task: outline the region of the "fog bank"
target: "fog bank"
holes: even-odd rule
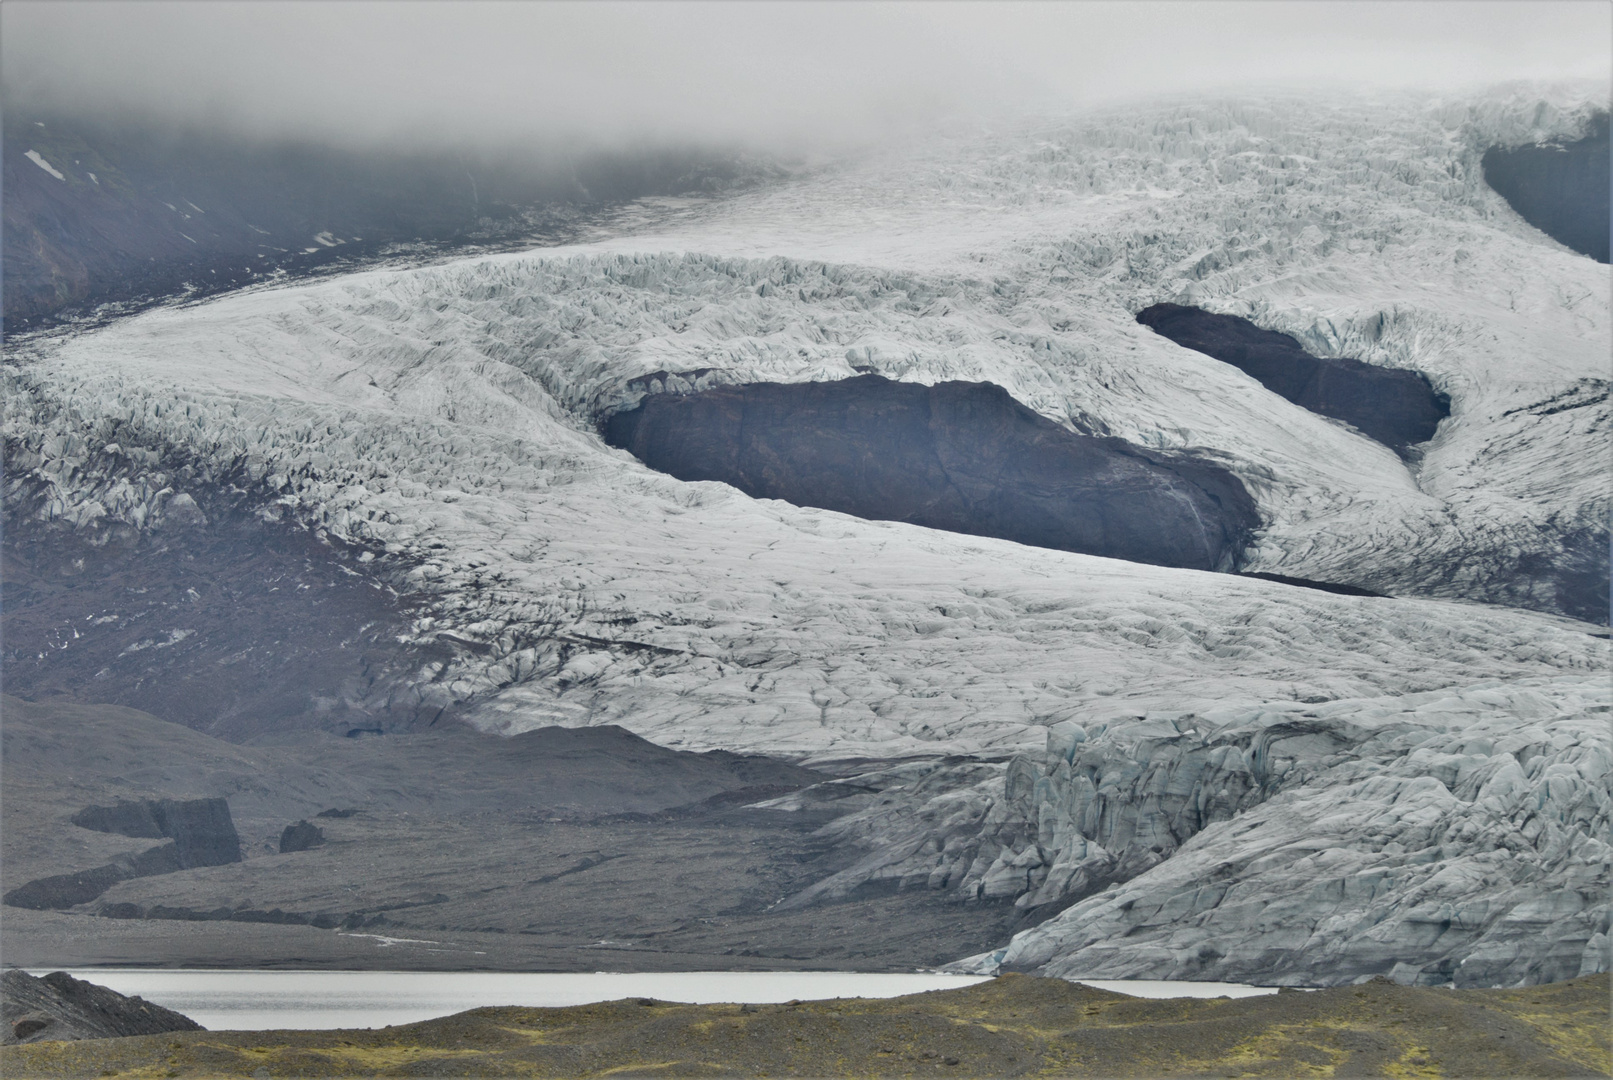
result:
[[[129,112],[184,125],[220,126],[249,135],[311,137],[344,144],[489,145],[536,139],[745,141],[769,149],[832,149],[960,111],[986,120],[1004,111],[1150,94],[1297,84],[1455,85],[1516,79],[1608,78],[1613,9],[1596,2],[911,4],[793,3],[92,3],[13,0],[0,11],[8,111],[48,108],[109,115]]]

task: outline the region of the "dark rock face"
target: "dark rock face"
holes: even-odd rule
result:
[[[74,874],[56,875],[30,881],[5,893],[2,900],[8,906],[37,910],[61,910],[91,901],[116,884],[133,876],[128,867],[114,863]]]
[[[150,1003],[139,997],[129,997],[59,971],[37,978],[15,968],[0,974],[0,1012],[5,1026],[0,1031],[0,1044],[106,1038],[205,1030],[199,1024],[179,1013]]]
[[[682,479],[724,481],[757,498],[775,498],[877,520],[891,520],[1039,546],[1162,565],[1209,570],[1233,569],[1258,519],[1252,500],[1236,477],[1212,464],[1147,451],[1120,440],[1074,434],[1018,403],[1005,390],[992,384],[951,382],[929,387],[867,375],[835,382],[721,387],[687,395],[657,395],[607,421],[605,438],[657,469]]]
[[[325,844],[325,837],[321,829],[305,820],[301,820],[284,828],[279,843],[279,853],[284,854],[308,850]]]
[[[153,812],[153,803],[144,800],[135,802],[120,802],[110,807],[89,807],[72,816],[71,822],[82,828],[132,837],[159,838],[166,835]]]
[[[399,643],[414,608],[385,587],[390,572],[361,561],[364,551],[318,537],[289,523],[267,522],[197,482],[209,525],[184,528],[73,530],[38,521],[35,490],[8,497],[0,545],[6,594],[0,617],[0,659],[8,692],[33,700],[93,701],[127,705],[228,738],[246,741],[267,732],[313,726],[340,733],[357,726],[386,730],[437,720],[444,708],[401,688],[425,663],[452,661],[451,645],[416,647]],[[6,463],[18,472],[26,451],[8,443]]]
[[[1259,328],[1250,321],[1234,316],[1214,314],[1191,307],[1166,303],[1152,306],[1137,314],[1137,321],[1180,345],[1235,366],[1283,398],[1310,411],[1346,422],[1404,457],[1411,446],[1429,440],[1449,411],[1449,396],[1434,391],[1426,376],[1418,372],[1384,368],[1347,358],[1333,359],[1313,357],[1291,336]]]
[[[65,909],[93,900],[118,882],[193,868],[241,861],[239,838],[225,798],[187,800],[148,800],[118,803],[110,807],[90,807],[72,816],[71,823],[91,830],[135,837],[166,837],[172,841],[89,870],[32,880],[5,893],[0,902],[10,906],[40,910]]]
[[[148,800],[118,803],[110,807],[89,807],[72,817],[73,824],[93,830],[135,837],[166,837],[173,840],[180,868],[218,865],[240,861],[240,843],[226,800],[221,797],[191,800]]]
[[[1485,180],[1526,221],[1573,250],[1606,264],[1610,261],[1610,202],[1613,198],[1613,185],[1610,181],[1610,117],[1603,112],[1594,119],[1585,137],[1571,142],[1510,148],[1494,147],[1485,152],[1481,164]]]

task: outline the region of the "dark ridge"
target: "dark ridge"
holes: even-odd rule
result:
[[[1440,422],[1449,415],[1449,396],[1434,390],[1426,376],[1419,372],[1385,368],[1348,358],[1319,358],[1307,353],[1294,337],[1260,328],[1248,320],[1163,302],[1139,312],[1137,321],[1178,344],[1239,368],[1281,397],[1312,412],[1344,421],[1405,457],[1410,447],[1432,438]]]
[[[1389,598],[1387,594],[1381,593],[1351,585],[1326,582],[1310,579],[1263,572],[1247,572],[1239,575],[1293,586],[1312,589],[1341,595],[1377,598]]]
[[[58,910],[72,907],[94,899],[119,882],[137,878],[173,873],[186,868],[181,862],[176,843],[170,842],[133,855],[123,856],[106,865],[79,872],[49,876],[29,881],[0,896],[0,903],[15,907],[39,910]]]
[[[225,798],[206,798],[191,800],[147,800],[117,803],[109,807],[89,807],[71,816],[70,821],[79,827],[138,838],[168,838],[171,842],[113,860],[110,864],[88,870],[31,880],[5,893],[0,902],[10,906],[40,910],[65,909],[94,899],[119,882],[197,867],[222,865],[241,861],[239,838]]]
[[[1573,250],[1606,264],[1610,262],[1610,203],[1613,199],[1613,186],[1610,182],[1610,116],[1604,111],[1593,117],[1585,137],[1573,141],[1511,148],[1493,147],[1486,151],[1481,162],[1484,179],[1525,221]]]
[[[889,520],[1069,551],[1200,570],[1234,569],[1258,519],[1253,501],[1237,478],[1216,464],[1141,449],[1120,439],[1075,434],[1018,403],[1003,388],[987,383],[946,382],[930,387],[866,375],[827,383],[727,385],[691,394],[656,394],[605,422],[605,438],[651,466],[681,479],[723,481],[756,498],[774,498],[876,520]]]
[[[9,1043],[99,1039],[206,1030],[186,1016],[148,1002],[139,997],[127,997],[102,986],[74,978],[61,970],[37,978],[12,968],[0,976],[0,1011],[3,1015],[5,1030],[0,1042]]]
[[[72,816],[71,823],[86,829],[140,838],[168,838],[174,840],[180,868],[220,865],[240,861],[240,844],[227,801],[221,797],[189,800],[146,800],[117,803],[110,807],[90,807]]]
[[[49,876],[29,881],[4,893],[0,902],[13,907],[35,910],[63,910],[94,899],[119,882],[154,872],[164,873],[178,870],[177,857],[164,858],[162,852],[172,856],[173,844],[168,844],[148,851],[132,859],[75,873]]]

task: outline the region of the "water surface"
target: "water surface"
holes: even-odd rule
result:
[[[847,997],[882,998],[973,985],[986,977],[935,973],[885,974],[830,972],[530,973],[477,973],[74,969],[72,975],[180,1012],[212,1030],[373,1028],[410,1023],[485,1006],[561,1007],[632,997],[691,1003],[743,1002],[762,1003]],[[1246,995],[1276,991],[1221,983],[1097,981],[1088,985],[1146,997]]]

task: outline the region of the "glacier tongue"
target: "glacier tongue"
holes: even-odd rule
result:
[[[1050,728],[1046,752],[1016,757],[1003,770],[978,765],[906,767],[873,805],[840,819],[828,831],[871,849],[858,864],[785,901],[790,907],[844,896],[871,885],[952,890],[963,901],[998,900],[1060,913],[1015,937],[1005,949],[959,963],[968,971],[1031,970],[1072,978],[1196,979],[1337,985],[1379,974],[1423,984],[1510,985],[1556,980],[1607,970],[1609,921],[1610,691],[1604,676],[1494,683],[1397,697],[1231,707]],[[809,790],[791,801],[825,797]]]
[[[231,486],[378,556],[369,567],[423,603],[411,640],[466,643],[453,662],[421,672],[410,692],[493,731],[614,722],[669,746],[758,750],[816,761],[958,754],[1022,760],[889,778],[902,806],[945,795],[959,822],[903,851],[904,818],[866,818],[874,879],[917,882],[914,858],[935,855],[923,881],[1043,907],[1122,880],[1017,939],[1005,961],[1060,972],[1294,979],[1316,957],[1342,971],[1377,971],[1397,949],[1419,978],[1535,980],[1596,965],[1607,915],[1586,897],[1607,888],[1605,702],[1585,687],[1607,670],[1607,642],[1561,614],[1605,617],[1607,375],[1610,270],[1545,239],[1482,185],[1476,162],[1487,144],[1571,132],[1595,98],[1565,91],[1553,97],[1291,99],[1130,107],[905,148],[714,205],[661,234],[245,293],[10,345],[5,383],[8,500],[26,487],[42,517],[74,529],[145,528],[182,502],[172,480]],[[673,481],[602,443],[599,421],[649,394],[738,382],[843,379],[865,369],[901,381],[989,380],[1056,423],[1213,459],[1245,483],[1264,521],[1246,569],[1363,586],[1401,599],[1344,597],[1243,578],[1130,564],[751,500],[722,485]],[[1164,299],[1243,317],[1298,338],[1310,352],[1426,372],[1453,412],[1410,464],[1358,432],[1287,403],[1239,372],[1138,327],[1133,313]],[[977,814],[997,813],[1037,844],[963,857]],[[1307,726],[1280,773],[1243,756],[1282,724]],[[1087,732],[1082,770],[1040,760],[1049,727]]]

